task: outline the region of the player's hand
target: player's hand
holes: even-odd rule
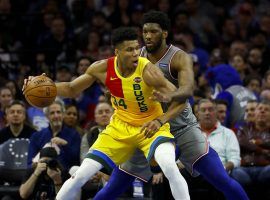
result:
[[[163,94],[160,92],[156,90],[153,90],[152,95],[150,98],[150,99],[155,101],[164,102],[166,103],[171,102],[172,98],[172,96],[168,94]]]
[[[69,143],[65,140],[59,137],[55,137],[51,139],[51,142],[57,145],[63,146],[68,144]]]
[[[161,126],[159,122],[157,120],[153,120],[153,121],[148,122],[144,124],[143,125],[140,132],[141,134],[143,131],[146,138],[150,138],[158,131]]]
[[[22,89],[24,95],[24,93],[25,89],[29,82],[31,82],[31,80],[36,76],[30,76],[26,79],[24,79],[24,83]],[[44,76],[46,76],[46,74],[44,73],[41,74]]]
[[[153,185],[161,183],[163,183],[163,174],[161,171],[160,173],[154,174],[152,179],[152,183]]]

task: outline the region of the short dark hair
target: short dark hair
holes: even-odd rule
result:
[[[112,44],[114,47],[121,43],[125,41],[136,40],[138,39],[138,35],[135,29],[131,27],[122,27],[115,29],[112,34],[112,39],[111,37]]]
[[[169,18],[167,14],[160,11],[151,10],[143,15],[142,23],[143,25],[147,23],[154,23],[159,24],[159,25],[162,29],[163,30],[169,31],[171,23]]]
[[[228,107],[228,101],[227,101],[223,99],[216,99],[214,100],[217,105],[221,105],[220,104],[227,106],[225,107]]]
[[[53,158],[57,158],[57,152],[54,147],[45,147],[41,149],[40,152],[40,158],[46,157]]]
[[[6,106],[6,109],[8,109],[14,105],[21,105],[25,110],[26,108],[26,106],[24,102],[20,100],[13,100],[10,104]]]

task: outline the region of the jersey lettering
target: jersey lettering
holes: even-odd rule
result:
[[[111,96],[112,99],[113,97],[113,101],[114,105],[118,107],[121,106],[125,109],[127,109],[127,106],[124,100],[125,99],[119,99],[118,103],[117,100],[114,96]]]
[[[140,84],[133,84],[134,94],[136,98],[136,100],[140,109],[141,112],[146,112],[148,109],[147,105],[145,104],[144,99],[143,92],[142,92]]]

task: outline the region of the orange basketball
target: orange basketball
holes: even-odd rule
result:
[[[36,107],[41,107],[41,108],[49,106],[52,102],[53,103],[56,97],[57,93],[57,89],[55,83],[48,77],[44,75],[40,75],[33,78],[27,85],[24,91],[24,93],[25,97],[29,104]]]

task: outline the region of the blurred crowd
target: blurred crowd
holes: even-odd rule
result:
[[[55,189],[46,192],[53,196],[67,176],[72,174],[72,167],[79,165],[81,160],[100,132],[106,126],[113,111],[108,99],[106,88],[98,82],[73,99],[58,99],[51,105],[43,110],[29,105],[25,100],[21,90],[24,78],[45,73],[56,82],[70,81],[83,74],[91,63],[114,55],[110,41],[111,33],[114,28],[121,26],[135,26],[140,36],[140,42],[143,46],[141,20],[144,12],[153,9],[167,13],[172,22],[168,42],[187,52],[192,58],[196,84],[193,97],[191,101],[194,113],[199,121],[203,132],[212,146],[218,153],[228,173],[246,188],[251,198],[260,199],[256,194],[259,189],[263,199],[267,199],[266,189],[270,184],[270,0],[264,0],[204,1],[194,0],[185,0],[179,1],[167,0],[29,0],[0,0],[0,146],[12,138],[29,138],[27,166],[32,169],[20,188],[20,196],[26,199],[34,197],[41,189],[35,184],[43,182],[39,178],[45,169],[46,157],[57,158],[61,166],[55,165],[47,174],[53,181],[46,184],[55,184]],[[194,192],[193,199],[203,199],[202,193],[196,193],[202,189],[215,191],[202,180],[186,176],[190,190]],[[95,192],[109,178],[101,172],[92,179],[86,188]],[[160,195],[152,195],[155,199],[167,199],[169,190],[165,187],[153,187],[151,191]],[[160,173],[153,176],[152,185],[167,183]],[[222,195],[214,191],[212,199],[222,199]],[[40,154],[44,147],[53,147],[57,151],[48,150]],[[61,167],[62,173],[57,174]],[[82,198],[86,198],[82,192]]]

